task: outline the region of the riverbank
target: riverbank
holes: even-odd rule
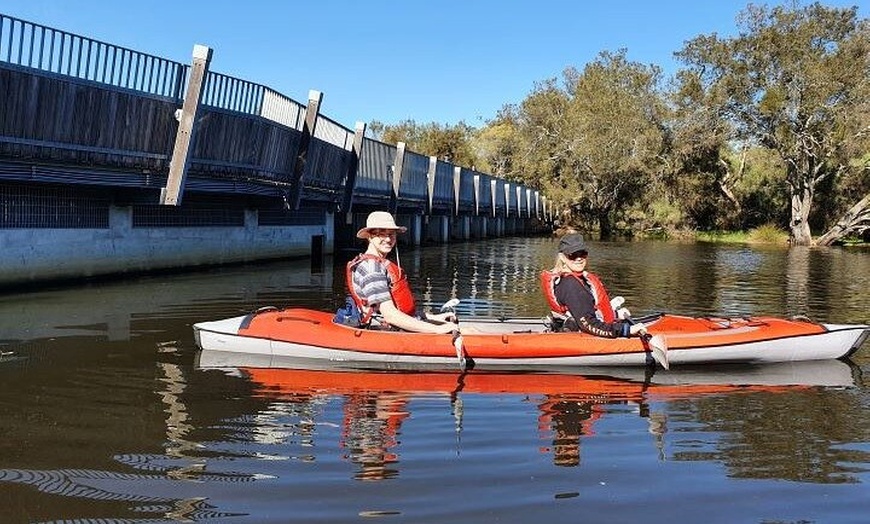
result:
[[[692,230],[670,231],[663,230],[646,231],[642,234],[642,238],[689,242],[709,242],[731,244],[759,244],[789,246],[790,237],[787,231],[772,225],[765,225],[745,231],[700,231]],[[835,244],[852,247],[870,247],[870,244],[859,237],[848,237]]]

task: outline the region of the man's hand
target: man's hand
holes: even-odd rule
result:
[[[433,326],[436,333],[445,334],[459,334],[459,329],[456,324],[449,322],[445,322],[441,324],[429,324]]]
[[[452,312],[448,312],[444,313],[436,314],[430,313],[426,313],[427,319],[434,322],[443,323],[457,323],[456,315]]]

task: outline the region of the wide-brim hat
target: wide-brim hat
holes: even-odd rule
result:
[[[394,218],[390,213],[382,211],[376,211],[369,214],[366,221],[366,226],[358,231],[356,237],[362,239],[368,239],[371,237],[370,230],[375,229],[380,229],[395,230],[402,233],[406,232],[408,228],[396,225]]]
[[[567,256],[580,252],[588,252],[588,248],[585,242],[584,237],[580,234],[575,233],[566,235],[562,238],[559,244],[559,252]]]

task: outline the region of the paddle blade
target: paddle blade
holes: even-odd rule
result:
[[[451,310],[457,306],[460,302],[461,301],[457,298],[453,298],[445,302],[441,307],[441,312],[445,312]]]
[[[668,347],[666,339],[663,335],[658,334],[652,336],[649,340],[649,344],[653,357],[663,368],[667,370],[669,369],[668,353]]]
[[[454,332],[453,344],[455,348],[456,353],[459,364],[460,370],[464,372],[466,369],[466,360],[463,345],[462,335],[458,331]]]

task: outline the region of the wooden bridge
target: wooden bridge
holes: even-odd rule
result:
[[[312,90],[305,105],[262,85],[210,71],[211,49],[196,45],[189,65],[0,14],[0,286],[87,276],[329,253],[348,243],[371,209],[390,209],[409,230],[408,243],[441,242],[545,231],[553,212],[538,190],[406,149],[405,144],[390,145],[367,137],[365,123],[349,129],[321,114],[322,94]]]

